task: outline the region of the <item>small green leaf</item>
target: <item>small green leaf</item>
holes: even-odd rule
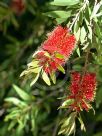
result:
[[[95,30],[96,35],[100,38],[101,36],[100,28],[97,22],[94,22]]]
[[[15,85],[13,85],[13,87],[17,93],[22,99],[27,101],[31,101],[31,96],[28,94],[23,90],[17,86]]]
[[[54,84],[56,83],[56,77],[55,72],[52,72],[50,75],[51,78]]]
[[[80,39],[81,43],[84,43],[85,41],[86,33],[87,35],[85,28],[83,26],[81,29]]]
[[[68,118],[63,119],[60,123],[61,125],[62,123],[61,128],[58,133],[58,135],[63,134],[64,134],[68,136],[73,133],[75,133],[76,127],[75,121],[76,113],[77,112],[72,112],[69,116]]]
[[[75,131],[76,127],[76,125],[74,121],[70,126],[70,130],[69,128],[66,132],[67,136],[71,135],[71,134],[75,133],[76,129]]]
[[[84,12],[85,15],[84,15],[88,21],[89,23],[90,21],[90,9],[88,5],[85,10],[85,14]]]
[[[90,40],[92,44],[92,32],[93,34],[92,27],[90,25],[88,28],[89,32],[88,37]]]
[[[78,30],[80,31],[80,25],[78,20],[74,25],[74,34],[77,34]]]
[[[22,77],[29,74],[31,72],[28,70],[24,70],[20,75],[20,77]]]
[[[76,50],[77,53],[80,58],[80,55],[81,57],[80,52],[79,46]]]
[[[80,12],[79,21],[78,22],[80,26],[82,26],[83,20],[83,12]]]
[[[62,6],[71,6],[75,5],[79,3],[79,0],[72,0],[74,1],[70,0],[63,0],[63,3],[62,0],[54,0],[54,2],[51,2],[51,5]]]
[[[57,69],[58,67],[58,70],[65,74],[65,72],[64,68],[60,65],[58,63]]]
[[[86,129],[82,119],[80,115],[78,118],[78,119],[81,125],[81,130],[86,131]]]
[[[8,97],[10,98],[6,98],[5,101],[8,102],[12,103],[17,106],[22,105],[22,106],[26,106],[26,103],[25,103],[17,98],[13,97]]]
[[[51,84],[50,80],[47,74],[45,73],[47,72],[42,71],[42,77],[46,84],[50,86]]]
[[[69,108],[67,107],[74,103],[74,100],[72,99],[68,99],[66,100],[65,100],[59,108]]]
[[[53,11],[47,12],[44,14],[50,17],[57,18],[66,18],[70,17],[71,13],[71,11],[62,11],[58,10],[60,11]]]
[[[15,126],[17,122],[15,120],[11,122],[8,128],[9,131]]]
[[[99,3],[95,5],[93,9],[93,11],[91,15],[91,19],[96,17],[97,13],[102,5],[102,3]]]
[[[31,72],[34,73],[39,73],[41,71],[41,67],[39,67],[31,69]]]
[[[39,62],[40,61],[34,61],[34,60],[26,65],[29,67],[38,67],[39,65],[38,66]]]
[[[59,53],[55,53],[55,57],[60,59],[64,59],[64,56],[63,55]]]
[[[77,32],[75,30],[74,33],[77,41],[79,41],[80,37],[80,27]]]
[[[35,78],[34,79],[31,83],[30,86],[34,85],[38,79],[40,75],[40,73],[37,73]]]

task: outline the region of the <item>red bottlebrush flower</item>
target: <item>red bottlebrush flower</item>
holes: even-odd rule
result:
[[[70,56],[75,47],[76,40],[75,39],[74,35],[71,35],[69,32],[67,27],[58,26],[48,35],[48,39],[43,43],[41,47],[41,51],[39,51],[36,55],[36,57],[39,61],[39,65],[42,66],[43,70],[48,73],[50,74],[51,72],[55,72],[58,68],[60,66],[64,65],[66,61]],[[60,57],[59,57],[55,54],[59,54]],[[46,54],[46,53],[50,55],[48,57]]]
[[[70,56],[72,52],[75,48],[75,45],[76,41],[75,36],[70,34],[67,27],[58,26],[48,35],[48,39],[42,44],[42,49],[47,51],[51,54],[55,53],[53,52],[57,52],[59,53],[65,57],[65,59],[68,59]]]
[[[48,35],[48,39],[43,43],[41,47],[33,56],[36,61],[37,64],[35,65],[34,67],[32,63],[28,65],[28,69],[24,71],[21,75],[21,76],[26,75],[30,73],[34,72],[33,68],[35,69],[35,66],[39,69],[41,69],[38,71],[34,73],[40,72],[42,73],[42,77],[44,80],[43,74],[47,75],[49,78],[50,76],[52,81],[55,85],[56,79],[55,73],[58,69],[59,70],[64,73],[65,73],[65,71],[62,66],[63,65],[64,65],[66,61],[70,56],[75,47],[75,45],[76,41],[75,36],[70,34],[67,27],[58,26]],[[50,84],[48,83],[47,83],[48,85]],[[46,82],[45,79],[44,81]],[[48,82],[50,82],[49,80]]]
[[[74,101],[74,103],[69,106],[74,110],[80,111],[81,110],[85,109],[87,112],[90,108],[90,107],[89,103],[93,101],[94,100],[96,85],[96,75],[93,73],[87,73],[81,77],[80,73],[76,72],[73,72],[71,75],[71,84],[69,88],[70,90],[70,96],[67,98],[75,100]]]
[[[24,0],[12,0],[11,2],[11,6],[10,6],[14,12],[18,15],[19,15],[23,12],[25,8],[25,4]]]

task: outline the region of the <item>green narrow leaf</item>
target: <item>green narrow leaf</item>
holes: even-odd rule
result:
[[[65,101],[62,103],[62,106],[68,106],[74,102],[74,100],[73,99],[69,99]]]
[[[34,68],[30,70],[32,73],[36,73],[36,74],[40,72],[41,71],[41,67],[36,67],[38,68]]]
[[[100,28],[97,22],[94,22],[95,30],[96,35],[100,38],[101,37]]]
[[[17,93],[23,100],[30,101],[31,100],[31,96],[29,95],[23,90],[17,86],[15,85],[13,85],[13,87]]]
[[[62,11],[58,10],[60,11],[52,11],[44,13],[46,15],[53,18],[66,18],[70,17],[71,13],[71,11]]]
[[[52,72],[50,75],[51,78],[54,84],[56,83],[56,77],[55,72]]]
[[[23,102],[17,98],[13,97],[8,97],[10,98],[6,98],[5,101],[8,102],[12,103],[17,106],[21,105],[26,106],[26,103]]]
[[[82,26],[83,20],[83,12],[80,12],[79,21],[78,20],[79,26]]]
[[[63,55],[59,53],[55,53],[55,57],[60,59],[64,59],[64,56]]]
[[[77,53],[80,58],[80,55],[81,57],[80,52],[79,46],[76,50]]]
[[[42,77],[46,84],[50,86],[51,84],[50,80],[47,74],[45,73],[47,72],[42,71]]]
[[[26,65],[29,67],[38,67],[39,65],[38,66],[39,62],[39,61],[34,60]]]
[[[72,0],[74,1],[70,0],[62,0],[64,1],[60,0],[54,0],[54,2],[51,2],[51,5],[62,6],[71,6],[75,5],[79,3],[79,0]]]
[[[102,5],[102,3],[99,3],[95,5],[93,11],[91,15],[91,19],[96,17],[96,15]]]
[[[75,30],[74,33],[77,41],[79,41],[80,37],[80,32],[81,34],[80,29],[80,27],[77,32]]]
[[[72,134],[75,133],[76,126],[75,121],[71,124],[70,129],[68,129],[67,133],[66,131],[67,135],[68,136]]]
[[[60,65],[58,63],[57,69],[58,67],[58,70],[65,74],[65,72],[64,68]]]
[[[34,85],[38,79],[40,75],[40,71],[37,75],[36,73],[36,76],[32,82],[31,82],[30,86]]]
[[[62,123],[61,128],[58,133],[58,135],[62,134],[66,134],[68,136],[73,133],[75,133],[75,128],[76,130],[75,126],[76,128],[75,122],[76,112],[72,112],[69,116],[68,118],[63,119],[60,123],[61,125]]]
[[[66,108],[67,107],[68,109],[68,106],[74,103],[74,100],[72,99],[68,99],[67,101],[66,99],[58,109],[62,108]]]
[[[9,131],[15,126],[17,122],[15,120],[11,122],[8,128]]]
[[[85,28],[83,26],[81,29],[80,39],[81,43],[84,43],[85,41],[86,33],[87,35]]]
[[[86,131],[86,130],[85,126],[81,117],[81,114],[78,118],[79,121],[81,125],[81,130]]]
[[[88,27],[89,32],[88,37],[90,40],[92,44],[92,34],[93,32],[91,26]]]
[[[84,15],[88,21],[89,23],[90,21],[90,10],[88,5],[85,10],[85,15]]]

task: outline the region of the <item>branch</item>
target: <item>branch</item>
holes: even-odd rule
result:
[[[84,0],[84,4],[83,5],[77,14],[76,13],[74,20],[73,18],[73,23],[72,21],[70,28],[69,26],[69,30],[71,30],[73,26],[76,22],[77,21],[80,14],[86,7],[89,3],[89,1],[88,0]]]

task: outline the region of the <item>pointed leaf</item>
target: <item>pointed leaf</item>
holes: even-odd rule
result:
[[[79,0],[72,0],[74,1],[70,0],[62,0],[64,1],[60,0],[53,0],[55,1],[50,3],[53,5],[60,6],[70,6],[75,5],[79,3]]]
[[[47,12],[44,14],[50,17],[57,18],[67,18],[71,15],[71,11],[62,11],[58,10],[60,11],[55,11]]]
[[[59,53],[55,53],[55,57],[60,59],[64,59],[64,56],[63,55]]]
[[[22,106],[26,106],[26,103],[25,103],[17,98],[13,97],[8,97],[10,98],[6,98],[5,101],[8,102],[12,103],[17,106],[22,105]]]
[[[31,83],[30,86],[34,85],[38,79],[40,74],[39,72]]]
[[[57,69],[58,67],[58,70],[65,74],[65,72],[64,68],[60,65],[58,63]]]
[[[80,51],[79,46],[76,50],[77,53],[80,58]]]
[[[28,67],[38,67],[39,65],[38,66],[39,63],[40,62],[35,60],[35,62],[33,59],[33,61],[27,64]]]
[[[52,72],[50,75],[51,78],[54,84],[56,83],[56,77],[55,72]]]
[[[42,73],[42,77],[46,84],[50,86],[51,84],[50,80],[48,76],[44,70]]]
[[[86,129],[82,119],[81,117],[82,116],[78,117],[78,119],[81,125],[81,130],[87,131],[86,130]]]
[[[87,34],[85,28],[83,27],[81,28],[81,32],[80,39],[81,43],[84,43],[86,35]]]
[[[17,93],[22,99],[27,101],[31,101],[31,96],[28,94],[23,90],[17,86],[15,85],[13,85],[13,87]]]

